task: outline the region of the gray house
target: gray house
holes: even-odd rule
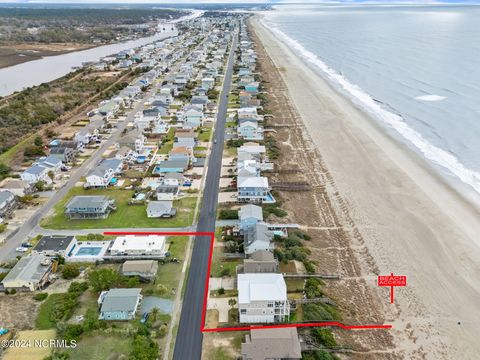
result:
[[[17,204],[15,196],[12,192],[11,192],[7,190],[3,191],[0,191],[0,218],[4,218],[5,217],[10,216],[16,205]]]
[[[248,259],[244,259],[243,270],[244,273],[274,273],[278,272],[278,261],[274,257],[273,253],[269,251],[260,250],[253,253],[251,255]]]
[[[134,319],[142,299],[141,290],[140,288],[132,288],[128,289],[111,289],[101,293],[97,302],[100,307],[99,320],[130,320]]]
[[[254,360],[297,359],[302,359],[301,346],[298,336],[297,329],[294,327],[289,327],[287,328],[267,329],[251,330],[250,335],[246,335],[245,342],[241,344],[241,348],[242,360]]]
[[[160,201],[150,201],[147,206],[147,217],[152,218],[168,218],[172,217],[176,215],[176,209],[172,207],[174,202],[171,200],[162,200]]]
[[[56,256],[60,255],[64,257],[70,253],[75,247],[77,242],[75,236],[51,235],[44,235],[32,249],[32,253],[36,253],[41,254],[48,256]]]
[[[158,269],[158,262],[153,260],[128,260],[123,263],[122,268],[122,274],[125,276],[137,276],[141,278],[149,281],[155,277],[157,273]]]
[[[116,210],[115,204],[115,200],[109,198],[105,196],[87,196],[83,195],[73,197],[67,204],[64,211],[66,216],[71,219],[103,219],[107,218],[111,211]]]

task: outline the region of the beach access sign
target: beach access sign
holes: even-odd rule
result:
[[[390,287],[390,303],[394,303],[394,287],[399,286],[403,287],[407,285],[407,277],[403,275],[394,275],[392,272],[390,275],[378,276],[377,283],[378,281],[378,286],[389,287]]]

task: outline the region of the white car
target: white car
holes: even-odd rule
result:
[[[24,247],[17,247],[16,250],[18,252],[24,252],[28,251],[28,248]]]

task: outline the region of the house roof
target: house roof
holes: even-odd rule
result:
[[[13,196],[15,196],[10,191],[6,190],[4,191],[0,191],[0,204],[1,204],[8,200]]]
[[[183,174],[170,172],[168,173],[166,173],[164,177],[166,179],[173,179],[182,180],[183,178]]]
[[[103,299],[101,308],[101,312],[113,312],[117,311],[134,312],[139,297],[141,292],[141,288],[131,288],[129,289],[111,289],[105,294]]]
[[[163,168],[177,168],[186,169],[188,166],[188,159],[180,159],[176,160],[166,160],[162,161],[157,165]]]
[[[263,221],[263,212],[261,207],[256,205],[248,204],[249,205],[244,205],[240,207],[239,214],[239,218],[241,221],[248,218],[254,218],[258,220],[259,221]]]
[[[44,167],[39,165],[32,165],[32,166],[25,170],[24,172],[27,173],[34,175],[38,175],[48,170]]]
[[[146,235],[142,236],[130,235],[120,236],[115,239],[110,249],[112,251],[120,251],[143,250],[147,252],[164,248],[166,239],[165,236],[155,235]]]
[[[49,260],[46,256],[39,254],[35,254],[33,255],[21,258],[10,271],[4,279],[3,281],[4,283],[12,281],[22,281],[36,283],[40,281],[50,269],[50,266],[41,265],[48,263],[49,265]]]
[[[53,251],[58,252],[56,251],[66,250],[70,244],[75,238],[74,236],[70,236],[52,235],[53,236],[44,235],[38,242],[33,249],[38,252],[49,251]]]
[[[111,200],[105,196],[97,195],[93,196],[85,195],[78,195],[73,197],[66,206],[67,209],[74,208],[102,208],[106,206]]]
[[[294,327],[287,327],[285,328],[251,330],[250,335],[246,337],[246,342],[242,344],[242,355],[246,358],[252,360],[279,359],[302,359],[301,346],[298,336],[297,329]]]
[[[270,273],[250,273],[248,274],[238,274],[238,294],[239,304],[247,304],[256,301],[287,301],[287,290],[285,281],[282,274]]]
[[[242,146],[238,148],[238,152],[251,153],[253,154],[258,153],[265,153],[266,151],[266,149],[264,145],[260,145],[256,143],[250,142],[243,144]]]
[[[238,187],[251,187],[268,188],[268,178],[264,177],[238,177],[237,181],[238,183]]]
[[[90,171],[87,176],[96,175],[102,177],[103,177],[105,173],[111,171],[115,171],[122,164],[122,160],[114,158],[110,158],[112,159],[106,159],[101,162],[98,166]]]
[[[260,251],[256,251],[251,254],[249,259],[244,260],[246,261],[250,260],[257,261],[275,261],[273,253],[269,251],[259,250]]]
[[[244,230],[245,240],[245,246],[249,247],[248,246],[257,241],[262,242],[270,242],[274,235],[273,232],[268,229],[268,225],[263,222],[257,222],[252,226]]]
[[[151,201],[149,202],[147,207],[147,211],[160,213],[161,214],[171,214],[173,205],[173,201],[171,200],[160,200],[158,201]]]
[[[155,272],[156,265],[158,265],[156,261],[152,260],[128,260],[123,263],[122,268],[122,273],[129,272],[148,273]]]

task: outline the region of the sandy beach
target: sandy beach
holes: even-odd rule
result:
[[[336,91],[320,76],[310,68],[255,18],[251,22],[265,49],[283,78],[289,96],[303,123],[308,138],[331,177],[325,185],[339,217],[338,222],[359,236],[352,236],[349,247],[360,267],[361,282],[379,303],[385,322],[393,325],[391,332],[395,344],[389,349],[372,349],[369,358],[378,358],[375,352],[386,354],[385,358],[425,359],[478,359],[480,344],[477,340],[480,325],[480,212],[452,189],[419,158],[404,146],[390,137],[369,117]],[[408,287],[396,290],[395,305],[389,304],[388,289],[376,287],[376,275],[391,273],[407,275]]]

